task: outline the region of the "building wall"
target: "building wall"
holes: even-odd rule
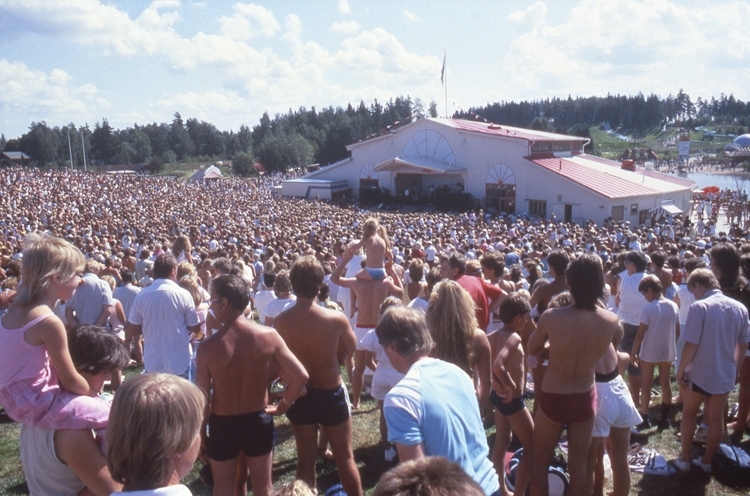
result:
[[[453,173],[422,175],[421,188],[437,187],[445,184],[453,189],[458,181],[463,182],[465,191],[470,193],[484,205],[487,177],[493,166],[503,164],[514,174],[516,187],[516,214],[529,213],[529,200],[546,200],[546,213],[548,217],[553,213],[561,221],[565,216],[565,204],[571,205],[573,222],[582,222],[590,218],[600,224],[612,215],[612,207],[623,206],[623,219],[637,224],[641,210],[654,209],[661,206],[661,202],[670,199],[685,212],[689,212],[691,195],[690,190],[628,198],[609,199],[574,182],[536,165],[525,158],[529,153],[529,144],[525,139],[509,138],[462,131],[429,119],[423,119],[389,134],[350,146],[351,160],[340,165],[323,168],[308,176],[315,179],[346,180],[349,188],[359,190],[360,170],[368,163],[372,168],[385,161],[401,155],[414,136],[422,131],[431,130],[442,136],[450,146],[454,155],[453,166],[464,170]],[[378,176],[379,186],[396,193],[396,172],[379,172]]]

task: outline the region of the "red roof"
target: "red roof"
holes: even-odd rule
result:
[[[626,197],[659,193],[659,191],[636,181],[630,181],[614,175],[561,158],[527,158],[532,162],[554,173],[567,178],[607,198]],[[586,156],[587,161],[596,157]],[[579,160],[584,157],[578,156]]]
[[[455,128],[467,131],[476,132],[498,136],[522,139],[529,141],[548,141],[552,140],[559,141],[577,141],[582,142],[587,140],[587,138],[559,134],[501,125],[482,122],[458,119],[443,119],[442,121],[451,125]]]

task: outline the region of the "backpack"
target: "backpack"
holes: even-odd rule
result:
[[[569,477],[567,473],[567,463],[560,455],[554,455],[548,471],[549,496],[564,496],[567,492],[569,481]],[[513,455],[509,461],[508,466],[508,470],[506,476],[506,484],[512,492],[515,488],[515,479],[517,467],[523,453],[523,448],[519,448]]]
[[[738,447],[725,444],[721,444],[716,454],[713,459],[713,474],[718,480],[727,485],[742,486],[750,486],[750,455],[745,451]]]

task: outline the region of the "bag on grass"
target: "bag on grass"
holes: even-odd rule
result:
[[[555,455],[552,460],[551,464],[548,471],[549,496],[564,496],[567,491],[569,483],[569,477],[567,473],[567,463],[561,456]],[[517,468],[523,453],[523,448],[519,448],[513,455],[509,461],[508,468],[508,472],[506,476],[506,483],[510,490],[515,490],[515,479]]]
[[[728,485],[735,485],[750,486],[750,455],[740,447],[733,446],[722,443],[713,459],[713,472],[716,478],[723,481],[728,482]]]

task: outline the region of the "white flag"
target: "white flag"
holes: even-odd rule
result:
[[[441,71],[441,85],[444,84],[444,79],[446,63],[446,58],[447,52],[448,51],[444,52],[444,57],[442,66]]]

